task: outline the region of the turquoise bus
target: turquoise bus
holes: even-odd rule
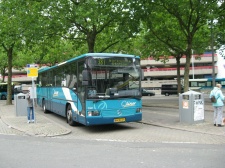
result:
[[[8,84],[6,83],[0,83],[0,100],[6,100],[7,98],[7,90]],[[17,94],[21,92],[21,91],[18,90],[14,88],[14,84],[12,84],[12,99],[14,99],[14,94]]]
[[[193,90],[202,91],[211,91],[213,88],[213,79],[211,78],[203,78],[201,79],[189,79],[189,89]],[[225,78],[216,78],[215,81],[216,85],[218,83],[222,85],[222,89],[223,88],[225,87]]]
[[[0,99],[2,100],[6,100],[7,96],[7,83],[0,83]]]
[[[37,104],[42,107],[45,113],[49,111],[56,113],[66,118],[68,124],[73,125],[82,124],[87,126],[128,122],[136,122],[142,120],[141,80],[143,76],[140,64],[140,57],[138,56],[125,54],[95,53],[87,53],[56,65],[39,69],[37,81]]]

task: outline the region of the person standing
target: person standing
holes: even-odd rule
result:
[[[33,122],[34,124],[34,102],[36,107],[36,104],[35,99],[34,101],[32,97],[31,99],[31,88],[28,89],[27,98],[27,104],[28,102],[27,109],[27,115],[28,119],[27,123],[29,123]]]
[[[223,110],[224,102],[223,104],[224,98],[224,96],[221,90],[222,87],[221,84],[216,84],[216,88],[215,86],[214,88],[211,92],[209,97],[215,96],[216,100],[216,102],[214,103],[212,103],[212,105],[214,108],[214,126],[216,126],[221,127],[222,125],[223,114]]]

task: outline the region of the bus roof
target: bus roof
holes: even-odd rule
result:
[[[44,71],[48,71],[47,70],[55,68],[64,64],[66,64],[74,61],[79,59],[91,56],[97,57],[98,56],[112,57],[116,56],[117,57],[121,57],[140,58],[139,56],[129,54],[125,54],[111,53],[88,53],[81,55],[70,59],[66,61],[60,63],[56,65],[49,67],[40,68],[38,71],[39,73]]]

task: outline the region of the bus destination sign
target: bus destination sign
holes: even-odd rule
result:
[[[132,59],[130,58],[131,59],[125,58],[114,57],[112,58],[96,58],[95,61],[96,59],[96,64],[98,65],[107,66],[105,65],[110,66],[127,66],[132,65]]]

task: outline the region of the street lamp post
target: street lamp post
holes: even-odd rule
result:
[[[213,28],[212,30],[213,23],[213,19],[211,19],[211,44],[212,58],[212,76],[213,86],[215,86],[215,70],[214,55],[214,45],[213,38],[214,40],[213,33]]]
[[[192,68],[193,80],[194,78],[194,61],[193,50],[191,50],[192,52]]]

